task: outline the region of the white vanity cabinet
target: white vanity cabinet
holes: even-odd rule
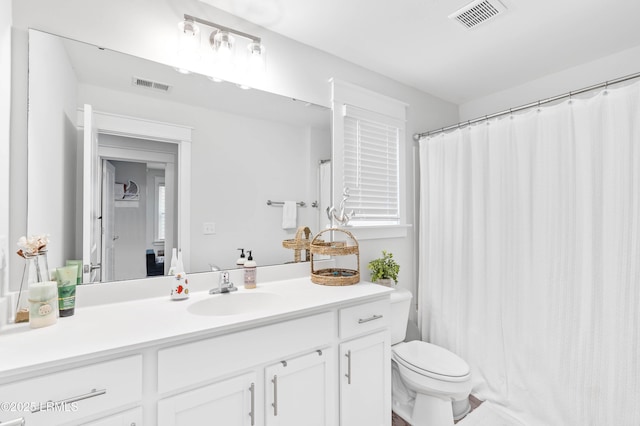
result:
[[[265,369],[266,405],[265,414],[267,426],[298,426],[303,424],[307,426],[329,426],[333,423],[330,419],[333,412],[332,396],[333,392],[333,377],[335,373],[333,366],[333,351],[329,348],[324,348],[294,359],[282,361],[270,366]]]
[[[345,288],[327,288],[310,283],[307,278],[272,285],[272,291],[287,301],[265,314],[243,314],[236,317],[197,316],[187,310],[190,305],[171,303],[165,299],[140,300],[135,304],[116,304],[83,311],[56,326],[35,331],[20,330],[0,336],[0,401],[16,403],[14,411],[0,407],[0,424],[24,417],[27,426],[49,425],[132,426],[220,425],[229,426],[389,426],[391,421],[390,343],[389,324],[390,304],[387,291],[380,286],[365,283]],[[73,346],[56,346],[58,342],[82,334],[87,321],[96,326]],[[115,327],[103,318],[118,317],[118,324],[137,324],[130,328]],[[31,355],[23,361],[16,350],[2,350],[11,347]],[[42,403],[44,409],[31,410],[30,404]],[[36,351],[41,347],[55,348],[58,352]],[[201,294],[199,300],[207,300],[208,294]]]
[[[391,421],[391,372],[389,323],[390,307],[388,300],[368,303],[340,310],[340,334],[342,339],[348,339],[340,343],[339,357],[340,361],[340,425],[345,426],[357,425],[378,426],[388,426]]]
[[[253,372],[219,382],[161,400],[158,404],[158,426],[192,426],[208,424],[218,424],[228,426],[256,426],[256,408],[257,374]]]
[[[111,415],[105,417],[94,421],[79,423],[85,426],[143,426],[143,411],[141,407],[137,407],[137,408]]]
[[[68,424],[90,424],[89,420],[98,417],[100,413],[106,413],[140,403],[142,398],[142,356],[136,355],[75,368],[71,368],[56,372],[26,379],[0,386],[0,399],[3,403],[12,402],[0,411],[0,422],[5,422],[20,416],[24,417],[26,426],[44,426]],[[110,423],[104,417],[98,425],[118,425],[117,419]],[[123,415],[119,414],[112,417],[116,418]]]
[[[228,425],[299,425],[299,416],[305,413],[323,421],[307,424],[330,425],[325,420],[330,401],[328,382],[332,373],[330,368],[333,364],[331,345],[335,337],[335,312],[326,312],[309,316],[161,349],[158,353],[158,392],[162,394],[176,394],[158,401],[158,425],[163,426],[186,425],[195,426],[213,423]],[[229,379],[218,379],[234,373],[249,370],[251,372]],[[196,386],[207,384],[186,392],[174,393],[179,390]],[[310,389],[309,394],[314,399],[302,399],[306,389]]]
[[[390,358],[388,354],[389,340],[389,332],[380,332],[340,344],[340,424],[344,426],[357,425],[380,426],[389,425],[391,420],[390,383]]]
[[[193,426],[209,424],[218,424],[228,426],[253,426],[258,425],[281,426],[298,426],[302,423],[306,426],[328,426],[332,424],[326,419],[331,415],[332,366],[333,354],[330,348],[317,349],[308,354],[280,361],[274,364],[202,387],[160,400],[158,404],[158,426]],[[262,376],[257,373],[264,373],[264,381],[257,378]]]

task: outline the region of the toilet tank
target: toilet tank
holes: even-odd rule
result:
[[[391,345],[401,342],[405,339],[411,303],[412,295],[408,290],[401,289],[397,289],[390,294],[391,308]]]

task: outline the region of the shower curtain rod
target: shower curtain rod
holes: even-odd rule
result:
[[[629,75],[612,80],[611,80],[560,95],[541,100],[524,105],[470,120],[461,122],[457,124],[421,133],[417,133],[412,136],[415,141],[420,141],[421,138],[430,136],[465,126],[488,120],[490,119],[546,104],[594,90],[616,84],[620,83],[640,77],[640,72]]]

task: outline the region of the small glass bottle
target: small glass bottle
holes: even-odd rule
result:
[[[28,294],[29,287],[34,283],[49,281],[49,275],[47,255],[47,250],[41,250],[35,254],[24,253],[21,255],[25,258],[25,263],[19,292],[14,321],[17,323],[29,321],[29,316],[30,304]]]

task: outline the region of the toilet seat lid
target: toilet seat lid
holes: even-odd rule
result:
[[[426,375],[431,376],[436,375],[444,379],[448,377],[454,380],[459,380],[469,375],[470,371],[467,363],[455,354],[446,349],[430,343],[419,341],[410,341],[393,348],[396,359],[415,371],[420,370]]]

